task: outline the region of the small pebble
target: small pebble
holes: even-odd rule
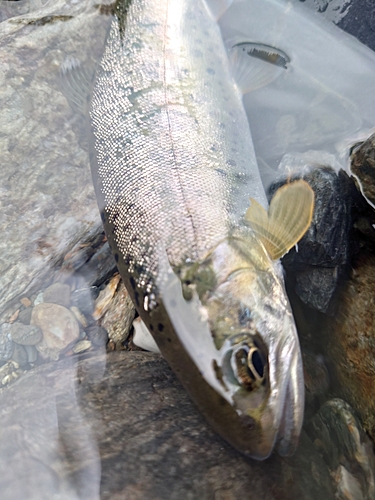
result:
[[[15,371],[19,369],[19,367],[18,363],[12,360],[10,360],[0,368],[0,381],[2,385],[6,385],[17,378],[18,378],[18,373]]]
[[[27,345],[23,347],[25,348],[28,358],[28,362],[30,363],[34,363],[37,359],[38,353],[36,347],[32,345]]]
[[[70,303],[70,294],[71,296],[70,287],[68,284],[58,283],[54,283],[45,290],[43,294],[43,301],[46,303],[52,303],[60,305],[65,307],[69,307]]]
[[[15,322],[17,319],[19,315],[20,311],[19,309],[15,311],[10,317],[8,322],[10,323],[10,324]]]
[[[86,329],[86,333],[88,337],[92,342],[94,346],[99,347],[105,346],[107,344],[108,340],[108,334],[104,327],[99,326],[95,324]]]
[[[89,288],[85,287],[83,288],[79,288],[72,292],[71,297],[71,304],[79,309],[83,314],[88,315],[92,315],[94,308],[94,300],[92,292],[95,292],[95,295],[99,293],[96,287],[91,287]]]
[[[34,300],[34,304],[32,305],[36,306],[44,302],[43,293],[44,292],[39,292]]]
[[[79,342],[72,348],[73,352],[77,354],[78,353],[88,350],[92,345],[91,341],[87,340],[83,340]]]
[[[24,306],[28,308],[29,307],[30,307],[32,303],[31,302],[29,298],[25,297],[20,300],[20,301]]]
[[[46,303],[42,303],[35,307],[32,314],[31,323],[37,326],[42,330],[43,338],[41,342],[37,345],[37,349],[43,358],[48,358],[57,360],[61,351],[65,349],[79,338],[79,326],[75,317],[70,310],[58,304]]]
[[[122,281],[121,281],[113,298],[108,305],[105,313],[100,322],[103,327],[107,330],[109,338],[115,342],[117,349],[122,349],[125,342],[129,335],[132,324],[135,314],[135,309],[131,299]]]
[[[325,403],[320,409],[307,423],[305,427],[307,433],[329,468],[333,479],[337,481],[336,486],[339,493],[338,498],[343,499],[375,499],[375,458],[373,450],[373,444],[364,430],[357,416],[349,404],[339,398],[335,398]]]
[[[38,343],[42,340],[43,336],[41,330],[36,326],[30,325],[26,325],[17,322],[11,325],[9,331],[11,338],[15,343],[23,345],[34,345]]]
[[[15,343],[14,350],[12,356],[12,360],[19,364],[22,367],[28,364],[29,362],[28,355],[26,350],[24,346],[16,344]]]
[[[117,271],[116,263],[108,243],[105,243],[92,257],[85,265],[80,268],[80,273],[85,279],[89,286],[99,286],[111,277]]]
[[[8,361],[11,357],[13,353],[14,344],[10,338],[10,328],[12,325],[8,323],[3,323],[0,328],[0,361]]]
[[[30,323],[32,311],[32,310],[30,307],[20,311],[20,313],[17,320],[25,325],[29,325]]]
[[[84,328],[86,328],[88,325],[87,320],[85,317],[77,307],[73,306],[71,307],[70,308],[71,312],[72,312],[78,321],[82,326]]]
[[[95,320],[100,319],[108,309],[121,279],[120,274],[115,274],[117,275],[113,276],[108,284],[100,293],[98,297],[95,301],[95,309],[92,315]]]

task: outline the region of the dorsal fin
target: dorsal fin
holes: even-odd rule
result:
[[[245,218],[265,247],[271,258],[275,260],[280,258],[286,253],[300,240],[307,230],[311,223],[313,213],[315,196],[313,191],[306,181],[299,180],[294,182],[286,184],[277,190],[271,201],[268,212],[258,203],[254,200],[250,198],[251,204],[245,215]]]

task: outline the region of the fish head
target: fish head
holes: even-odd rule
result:
[[[301,354],[295,325],[283,284],[270,259],[266,258],[262,245],[254,243],[252,250],[255,256],[245,256],[230,244],[224,242],[212,253],[207,261],[194,271],[195,278],[189,275],[189,287],[199,291],[199,296],[190,297],[185,292],[185,303],[189,303],[190,312],[185,318],[185,323],[174,326],[179,337],[202,376],[221,398],[211,397],[202,403],[208,407],[202,412],[225,439],[246,455],[261,460],[267,458],[274,449],[283,456],[292,454],[297,446],[302,424],[304,404],[304,387]],[[195,388],[192,383],[188,389],[194,400],[194,390],[201,391],[201,382],[197,382]],[[199,311],[201,325],[194,324],[194,308]],[[177,292],[172,295],[176,303]],[[170,317],[176,316],[171,309]],[[179,317],[184,318],[179,310]]]

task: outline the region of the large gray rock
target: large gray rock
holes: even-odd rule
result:
[[[91,0],[76,2],[64,0],[50,2],[1,2],[1,10],[6,9],[8,3],[30,4],[28,8],[17,10],[21,15],[0,22],[0,154],[1,158],[0,181],[0,225],[1,229],[0,250],[0,316],[21,294],[41,285],[42,280],[49,280],[52,269],[77,242],[81,244],[98,232],[101,225],[91,180],[87,149],[85,142],[85,120],[71,109],[61,90],[60,66],[73,57],[81,62],[82,66],[93,66],[103,50],[109,16],[100,15],[100,11]]]
[[[334,499],[327,467],[306,435],[302,435],[301,444],[295,456],[286,460],[275,455],[265,462],[257,462],[245,458],[224,442],[210,429],[192,404],[164,360],[158,355],[139,352],[116,351],[106,356],[106,367],[104,372],[103,358],[98,355],[75,363],[71,358],[30,371],[0,395],[0,470],[0,488],[2,500],[26,499],[41,500],[54,498],[95,500],[132,499],[174,500],[187,499],[200,499],[296,500]]]

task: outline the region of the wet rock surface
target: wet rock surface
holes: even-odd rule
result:
[[[315,194],[315,205],[312,223],[307,232],[298,244],[298,251],[294,248],[281,260],[285,268],[293,271],[295,283],[294,287],[301,300],[310,307],[325,313],[329,310],[331,301],[340,280],[343,276],[349,263],[352,250],[350,234],[353,226],[353,204],[357,201],[358,195],[353,182],[343,170],[338,173],[328,167],[321,167],[313,169],[303,177],[313,189]],[[279,184],[271,188],[271,193],[275,191]]]
[[[336,316],[327,325],[325,331],[327,338],[325,346],[325,352],[328,359],[335,360],[331,363],[332,381],[336,394],[352,405],[358,413],[365,428],[374,441],[375,439],[375,401],[374,396],[375,376],[375,255],[363,250],[357,260],[351,278],[341,292],[340,300]]]
[[[372,500],[375,495],[375,456],[373,452],[373,444],[364,431],[359,420],[355,415],[353,410],[347,403],[340,399],[336,399],[326,402],[319,411],[309,422],[307,426],[307,432],[318,451],[322,454],[334,481],[339,499]]]
[[[21,323],[13,323],[8,327],[11,338],[15,343],[23,345],[34,345],[38,343],[42,340],[43,336],[42,331],[37,326],[29,325],[25,325]]]
[[[75,317],[67,308],[56,304],[48,303],[41,303],[34,308],[31,319],[31,323],[36,326],[42,331],[43,337],[41,341],[37,345],[37,349],[44,358],[58,359],[60,353],[78,339],[79,335],[79,326]]]
[[[69,307],[70,303],[70,287],[68,284],[58,283],[54,283],[46,289],[43,293],[43,301],[47,303],[52,303],[60,305],[65,307]]]
[[[100,499],[185,499],[240,498],[278,500],[335,499],[328,469],[305,433],[295,456],[287,459],[276,456],[262,463],[246,459],[224,442],[207,426],[166,364],[157,354],[122,352],[108,353],[104,373],[103,357],[97,355],[72,364],[72,358],[53,364],[44,365],[26,375],[0,394],[0,423],[3,438],[0,442],[0,488],[3,500],[22,498],[42,500],[52,498],[54,494],[61,494],[59,498]]]
[[[121,281],[108,308],[100,320],[100,325],[107,330],[109,339],[112,340],[118,349],[123,347],[124,343],[128,337],[135,314],[135,309],[130,297],[122,281]]]
[[[356,146],[352,152],[350,159],[351,163],[350,170],[355,177],[360,189],[369,202],[375,205],[375,134],[373,134],[363,143]]]

